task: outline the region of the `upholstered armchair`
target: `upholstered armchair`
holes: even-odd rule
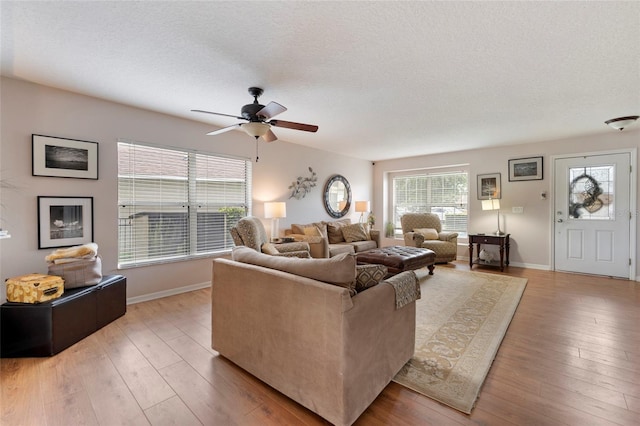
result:
[[[452,232],[442,231],[442,226],[439,218],[436,214],[428,213],[412,213],[401,216],[401,224],[404,237],[404,241],[406,246],[420,247],[430,249],[436,253],[435,263],[446,263],[456,259],[457,255],[457,241],[458,233]]]
[[[262,253],[279,256],[310,258],[310,248],[308,242],[299,242],[272,244],[269,240],[263,224],[258,218],[249,216],[240,219],[235,227],[231,228],[230,232],[236,246],[245,246]]]

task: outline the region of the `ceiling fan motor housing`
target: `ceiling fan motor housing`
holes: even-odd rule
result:
[[[241,115],[246,119],[253,122],[258,122],[263,121],[257,115],[258,112],[264,108],[264,105],[259,104],[256,99],[253,104],[248,104],[243,106],[241,110]]]

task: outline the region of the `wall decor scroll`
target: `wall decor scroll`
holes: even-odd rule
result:
[[[312,167],[308,167],[308,169],[311,174],[309,177],[304,177],[300,176],[287,188],[291,190],[291,194],[289,198],[301,199],[304,198],[317,183],[317,174],[313,171]]]

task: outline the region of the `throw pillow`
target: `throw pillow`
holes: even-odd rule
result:
[[[327,226],[328,239],[330,244],[337,244],[343,242],[345,242],[344,237],[341,230],[342,227],[351,224],[350,219],[340,220],[331,222],[327,222],[326,226]]]
[[[439,238],[438,232],[433,228],[417,228],[413,231],[422,235],[423,235],[425,240],[438,240]]]
[[[377,264],[356,265],[356,274],[357,272],[355,288],[358,293],[377,284],[387,275],[388,269],[386,266]]]
[[[256,265],[297,275],[331,284],[337,285],[348,289],[351,296],[356,294],[355,286],[356,274],[356,260],[355,255],[346,253],[325,259],[288,257],[267,255],[245,247],[234,247],[232,253],[232,259],[236,261]]]
[[[320,230],[315,226],[311,227],[311,226],[307,227],[306,227],[303,229],[305,237],[306,236],[317,236],[321,237],[322,235]]]
[[[356,224],[348,225],[341,227],[341,230],[344,240],[348,243],[359,241],[365,241],[370,239],[370,238],[363,224],[358,223]]]
[[[271,243],[264,243],[261,248],[263,253],[271,255],[275,255],[280,253],[279,252],[275,245]]]

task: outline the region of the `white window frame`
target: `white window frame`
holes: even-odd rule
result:
[[[402,229],[400,223],[400,218],[403,213],[424,212],[433,212],[442,216],[441,221],[443,226],[443,230],[451,230],[459,233],[459,237],[465,239],[468,234],[469,200],[469,174],[468,165],[459,165],[457,166],[428,168],[412,170],[396,171],[388,173],[388,198],[389,202],[387,216],[389,220],[394,226],[394,233],[393,238],[402,238]],[[440,203],[436,205],[427,204],[423,206],[417,206],[414,208],[409,208],[403,212],[397,212],[395,180],[399,178],[410,178],[447,175],[448,174],[466,174],[467,178],[467,182],[466,193],[460,194],[467,201],[460,203]],[[454,206],[461,211],[466,211],[466,227],[455,229],[447,229],[443,211]],[[441,213],[433,209],[442,209]]]
[[[213,256],[229,252],[234,245],[228,230],[242,216],[250,215],[252,210],[252,163],[249,159],[181,148],[170,147],[122,139],[118,139],[118,209],[119,213],[118,240],[118,269]],[[169,253],[173,245],[165,244],[163,239],[153,246],[157,253],[150,248],[151,218],[156,217],[164,225],[163,216],[174,215],[179,225],[173,235],[160,225],[154,228],[156,233],[164,233],[178,243],[176,253]],[[143,161],[132,159],[133,155],[121,153],[121,149],[136,150],[157,154],[157,157],[149,156]],[[175,173],[167,172],[172,166],[165,166],[163,160],[170,157],[182,156],[187,168],[174,160]],[[148,167],[154,160],[158,161],[155,168]],[[168,186],[167,194],[160,191]],[[146,222],[138,219],[146,216]],[[198,231],[199,222],[204,225]],[[158,175],[154,175],[156,170],[161,170]],[[200,163],[200,173],[197,167]]]

